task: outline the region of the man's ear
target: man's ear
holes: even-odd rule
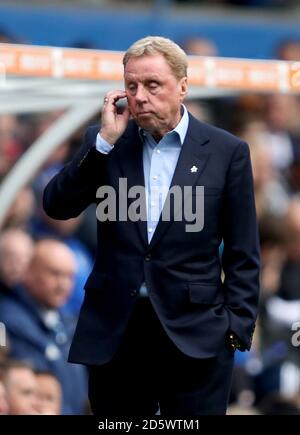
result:
[[[187,94],[188,86],[187,80],[187,77],[183,77],[180,81],[179,83],[180,89],[180,96],[182,102]]]

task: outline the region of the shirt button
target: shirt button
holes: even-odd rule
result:
[[[151,254],[147,254],[145,257],[145,261],[150,261],[151,259]]]
[[[151,228],[149,228],[148,231],[150,233],[154,230]]]
[[[155,206],[155,202],[151,202],[151,206],[154,207]]]
[[[156,176],[153,176],[153,180],[157,180],[158,176],[154,175]]]
[[[158,149],[156,151],[157,154],[160,154],[161,151]]]

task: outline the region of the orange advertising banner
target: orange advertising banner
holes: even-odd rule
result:
[[[123,77],[122,59],[123,53],[110,51],[73,49],[66,48],[34,46],[7,44],[0,44],[0,59],[1,71],[5,73],[7,77],[12,76],[48,77],[74,79],[95,80],[111,80],[120,81]],[[288,62],[273,60],[261,60],[239,59],[193,56],[189,56],[189,66],[188,75],[190,84],[205,87],[237,90],[267,92],[287,92],[300,93],[300,62]]]

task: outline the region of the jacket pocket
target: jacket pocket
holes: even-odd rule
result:
[[[86,282],[85,281],[84,289],[102,289],[105,284],[107,280],[107,276],[106,273],[96,272],[92,272],[89,276]]]
[[[188,283],[190,301],[194,303],[208,304],[213,305],[220,304],[224,302],[224,296],[221,285],[216,284],[202,283]]]

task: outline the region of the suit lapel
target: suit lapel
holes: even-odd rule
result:
[[[194,186],[204,169],[208,160],[210,154],[204,145],[209,142],[209,138],[203,134],[201,127],[201,123],[189,114],[189,125],[186,137],[181,150],[179,157],[171,183],[170,188],[174,186],[178,186],[183,190],[184,186]],[[168,221],[162,220],[162,213],[148,249],[152,249],[155,244],[159,241],[174,219],[178,210],[175,211],[171,201],[170,214],[170,218]],[[165,203],[168,204],[168,196]]]

